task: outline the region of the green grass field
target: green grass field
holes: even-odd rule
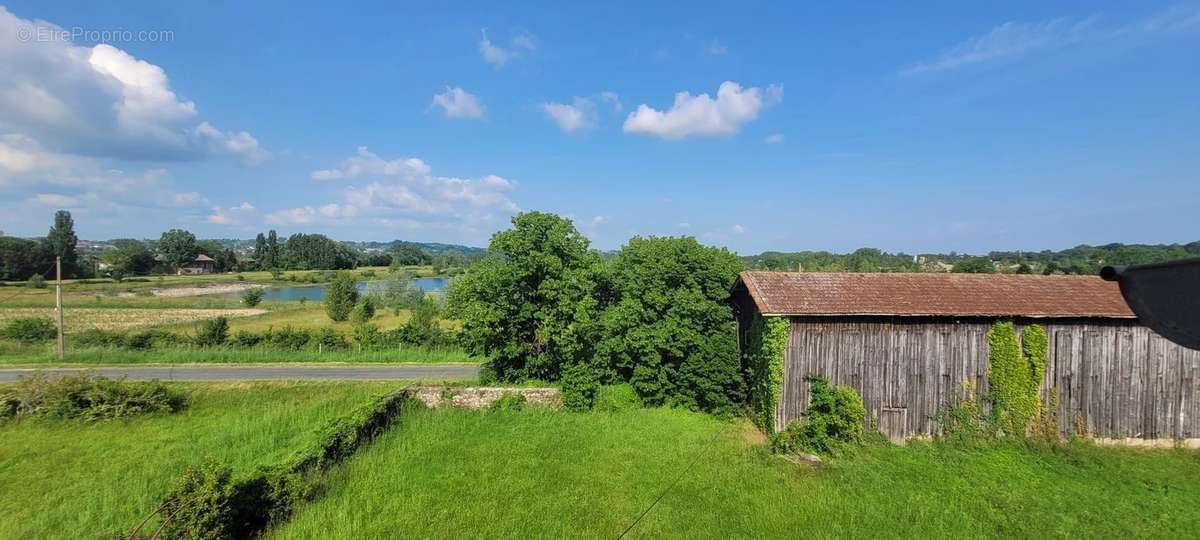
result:
[[[1056,449],[1033,448],[1019,443],[1002,443],[983,449],[963,449],[937,444],[874,447],[816,470],[788,463],[765,452],[760,435],[743,424],[675,410],[655,409],[612,414],[539,411],[484,413],[444,410],[415,413],[333,473],[329,492],[270,533],[273,538],[387,538],[401,531],[408,537],[615,538],[698,456],[696,464],[631,533],[630,537],[719,538],[890,537],[1185,537],[1194,535],[1200,512],[1200,453],[1179,451],[1144,451],[1075,445]]]
[[[281,351],[252,348],[246,349],[220,347],[199,349],[170,348],[141,351],[107,348],[74,349],[69,351],[64,362],[58,361],[52,344],[33,346],[17,346],[0,344],[0,367],[22,367],[79,365],[182,364],[263,364],[286,363],[420,363],[424,364],[445,363],[482,363],[482,358],[472,356],[457,348],[439,349],[405,346],[394,349],[373,351]]]
[[[43,538],[95,538],[108,531],[128,530],[153,509],[185,467],[201,462],[210,455],[244,470],[282,460],[314,436],[314,432],[332,418],[398,385],[394,383],[331,384],[327,383],[240,384],[179,385],[189,396],[188,408],[177,414],[86,424],[70,421],[26,420],[0,425],[0,539]]]

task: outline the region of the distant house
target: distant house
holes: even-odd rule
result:
[[[973,390],[981,394],[988,390],[990,348],[986,334],[996,320],[1012,320],[1020,331],[1035,323],[1046,329],[1048,345],[1044,375],[1040,388],[1044,405],[1057,420],[1059,433],[1107,439],[1183,440],[1200,447],[1200,352],[1176,345],[1141,324],[1125,303],[1116,284],[1091,276],[955,274],[743,272],[734,286],[733,299],[738,320],[739,346],[747,350],[758,318],[781,318],[789,322],[782,362],[782,386],[773,416],[776,431],[801,416],[808,403],[807,374],[819,374],[835,384],[851,386],[861,395],[873,423],[893,440],[933,434],[938,428],[936,417],[943,408]]]

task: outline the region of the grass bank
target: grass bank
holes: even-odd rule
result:
[[[276,538],[348,538],[387,537],[399,530],[412,537],[616,537],[696,458],[695,465],[630,534],[634,537],[1044,537],[1179,537],[1192,535],[1200,514],[1200,453],[1106,449],[1082,445],[1047,450],[1009,442],[972,450],[923,442],[904,447],[876,447],[818,470],[792,465],[768,454],[753,428],[687,412],[659,409],[617,413],[576,414],[534,410],[484,413],[447,410],[416,412],[332,474],[329,491],[270,534]]]
[[[408,346],[376,351],[358,351],[274,350],[254,348],[164,348],[141,351],[115,348],[90,348],[68,350],[64,362],[59,362],[52,345],[22,346],[0,345],[0,366],[79,365],[184,364],[279,364],[302,363],[361,363],[365,364],[406,363],[432,364],[445,363],[481,363],[482,359],[468,354],[458,348],[438,349]]]
[[[237,471],[278,462],[312,441],[314,430],[349,410],[398,385],[394,383],[243,383],[239,384],[179,384],[188,396],[188,407],[180,413],[89,424],[68,421],[24,420],[0,425],[0,523],[0,538],[95,538],[108,531],[128,530],[155,506],[184,469],[210,456],[234,465]]]

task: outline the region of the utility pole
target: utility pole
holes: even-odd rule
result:
[[[60,362],[64,360],[65,349],[64,334],[64,318],[62,300],[62,283],[61,256],[56,256],[56,289],[55,294],[57,327],[57,357]]]

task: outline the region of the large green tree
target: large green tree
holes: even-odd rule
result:
[[[179,268],[193,261],[199,253],[199,248],[195,237],[191,232],[180,229],[172,229],[162,234],[156,246],[157,250],[168,264],[174,267]]]
[[[154,255],[143,242],[132,239],[119,239],[112,242],[113,248],[103,252],[101,259],[108,267],[110,272],[120,275],[140,275],[148,273],[154,267]]]
[[[967,257],[956,262],[952,267],[951,272],[958,273],[996,273],[995,267],[991,259],[987,257]]]
[[[454,284],[448,296],[448,313],[462,321],[462,342],[472,353],[490,356],[490,365],[500,379],[516,380],[528,377],[553,380],[558,378],[565,364],[584,361],[590,353],[591,335],[595,328],[598,305],[594,292],[601,261],[598,254],[590,250],[588,240],[580,234],[569,220],[548,213],[528,212],[513,217],[511,229],[497,233],[491,238],[488,257],[476,264]]]
[[[646,403],[669,404],[716,412],[732,412],[744,399],[745,386],[741,371],[731,305],[729,299],[731,288],[743,266],[737,256],[727,250],[702,246],[693,238],[634,237],[619,251],[609,264],[604,281],[610,303],[601,316],[602,338],[596,350],[596,359],[609,379],[631,382]]]
[[[327,288],[324,302],[326,311],[329,318],[334,321],[345,321],[358,301],[359,296],[356,282],[352,274],[345,272],[338,272]]]
[[[14,237],[0,236],[0,280],[16,280],[21,281],[28,280],[32,275],[52,271],[53,257],[47,244]]]
[[[395,267],[418,265],[426,265],[431,263],[432,257],[418,245],[410,242],[397,242],[392,249],[391,254],[391,265]]]
[[[76,248],[78,238],[75,232],[73,219],[69,211],[60,210],[55,213],[53,225],[50,229],[46,238],[46,244],[52,256],[60,256],[62,260],[62,272],[64,277],[73,277],[79,274],[78,256]]]
[[[294,234],[287,239],[282,249],[282,260],[276,259],[276,267],[300,270],[310,270],[317,269],[324,270],[353,268],[357,262],[357,257],[355,253],[343,244],[320,234]]]

